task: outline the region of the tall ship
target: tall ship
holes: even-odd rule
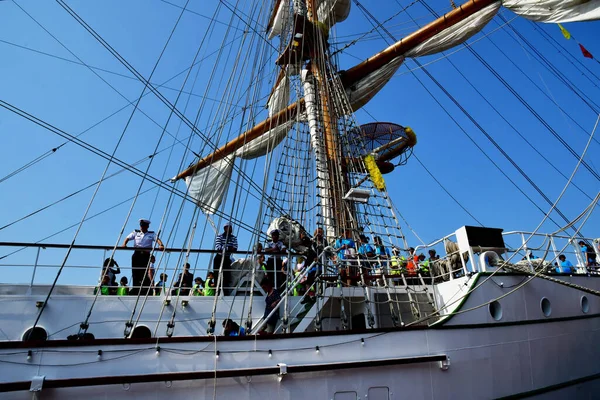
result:
[[[451,1],[267,0],[169,0],[93,3],[61,0],[41,3],[18,0],[0,3],[0,49],[3,53],[0,102],[2,136],[0,247],[0,399],[209,398],[375,400],[393,399],[596,398],[600,392],[600,276],[598,137],[600,86],[599,37],[600,0],[471,0],[461,4]]]

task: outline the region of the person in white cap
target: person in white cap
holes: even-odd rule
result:
[[[232,233],[233,231],[232,224],[228,222],[224,225],[224,229],[223,233],[217,236],[215,242],[215,250],[219,252],[215,254],[213,262],[213,270],[216,277],[221,269],[222,264],[222,282],[224,289],[226,287],[225,294],[228,294],[230,282],[232,261],[230,253],[238,250],[238,242],[236,236]]]
[[[156,241],[159,250],[164,250],[164,245],[156,233],[149,230],[150,220],[144,219],[139,219],[140,229],[136,229],[126,237],[123,243],[123,247],[127,247],[128,242],[133,240],[135,250],[132,256],[132,288],[129,293],[133,295],[138,294],[142,285],[146,290],[150,289],[151,283],[146,272],[149,267],[151,252]]]

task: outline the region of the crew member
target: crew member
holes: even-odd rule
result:
[[[126,237],[123,243],[123,247],[127,247],[128,242],[133,240],[135,250],[132,256],[132,282],[133,286],[130,291],[130,295],[137,295],[140,291],[140,287],[145,287],[145,290],[149,290],[151,285],[146,271],[149,268],[151,252],[156,241],[159,250],[164,250],[164,245],[155,232],[148,230],[151,221],[145,219],[139,219],[140,229],[136,229]]]
[[[230,253],[238,250],[238,242],[236,237],[233,233],[232,224],[228,222],[224,226],[224,230],[222,234],[218,235],[215,241],[215,248],[218,252],[215,256],[213,262],[213,270],[216,276],[218,276],[219,271],[222,271],[222,288],[229,288],[231,281],[231,267],[232,261]],[[226,294],[228,294],[229,290],[225,289]]]

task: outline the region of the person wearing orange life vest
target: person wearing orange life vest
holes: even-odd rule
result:
[[[406,267],[407,275],[410,276],[416,276],[418,271],[419,256],[415,255],[415,250],[412,246],[408,250],[409,254],[408,261]]]

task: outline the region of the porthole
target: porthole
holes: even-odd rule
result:
[[[491,316],[494,320],[499,321],[502,317],[503,314],[501,305],[498,301],[494,301],[489,304],[489,311]]]
[[[23,334],[22,339],[24,341],[43,341],[47,340],[48,336],[48,335],[45,329],[40,327],[34,327],[36,328],[31,328],[29,329]]]
[[[151,338],[152,334],[150,330],[147,326],[139,325],[141,326],[136,326],[131,335],[132,340],[133,339],[142,339]]]
[[[581,302],[580,300],[581,305],[581,309],[583,313],[588,313],[589,311],[589,301],[588,299],[585,295],[581,297]]]
[[[543,313],[546,317],[549,317],[551,314],[552,310],[550,301],[546,298],[544,296],[541,301],[541,309]]]

